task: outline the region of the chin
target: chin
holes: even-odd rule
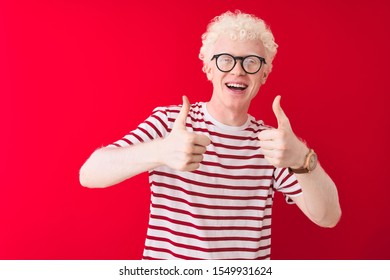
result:
[[[225,106],[229,108],[230,109],[237,111],[238,110],[240,111],[244,109],[245,110],[249,107],[251,99],[247,98],[249,97],[244,95],[239,95],[229,94],[229,98],[227,98],[224,100]]]

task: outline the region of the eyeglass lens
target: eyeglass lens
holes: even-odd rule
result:
[[[237,59],[241,59],[241,64],[245,72],[249,73],[250,74],[255,73],[259,71],[262,65],[262,61],[256,56],[249,56],[242,58],[236,58],[231,55],[227,54],[222,54],[217,57],[216,61],[218,69],[224,72],[228,72],[232,70],[235,66],[236,62]]]

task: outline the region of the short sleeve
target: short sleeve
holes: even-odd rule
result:
[[[157,107],[152,113],[145,121],[138,125],[138,127],[127,134],[122,138],[113,143],[109,144],[108,147],[125,147],[136,144],[145,142],[149,142],[155,139],[163,138],[167,135],[169,130],[168,125],[168,120],[167,111],[165,107]]]
[[[298,196],[302,194],[302,190],[301,187],[298,182],[295,175],[289,172],[287,168],[276,168],[274,171],[274,177],[273,175],[274,185],[274,189],[277,191],[282,192],[285,197],[287,203],[292,204],[293,204],[293,202],[291,198],[292,197]]]

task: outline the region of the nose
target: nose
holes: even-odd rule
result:
[[[230,72],[230,73],[238,76],[245,75],[246,73],[243,68],[242,63],[241,61],[237,61],[235,66],[234,67]]]

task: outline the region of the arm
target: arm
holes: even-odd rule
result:
[[[302,195],[296,197],[292,197],[293,200],[302,211],[314,222],[318,225],[325,227],[334,227],[338,222],[341,216],[341,210],[339,202],[337,189],[335,184],[320,165],[318,165],[310,174],[296,174],[297,179],[302,188]]]
[[[79,177],[81,185],[92,188],[104,188],[121,182],[143,172],[148,171],[162,165],[166,165],[174,169],[184,171],[192,171],[198,168],[201,161],[206,150],[206,146],[210,144],[210,140],[206,136],[186,131],[186,119],[189,111],[190,105],[187,97],[183,97],[183,106],[173,125],[171,132],[165,139],[156,139],[146,143],[141,143],[126,147],[119,148],[115,147],[107,147],[96,150],[84,164],[81,168]]]
[[[321,226],[326,227],[334,227],[338,222],[341,216],[341,211],[339,203],[338,194],[336,186],[332,180],[319,163],[318,163],[314,170],[309,173],[299,174],[295,174],[299,184],[302,188],[302,195],[291,198],[297,205],[312,221]],[[295,151],[297,151],[296,156],[296,164],[293,168],[298,168],[304,165],[304,160],[309,151],[306,145],[297,139],[295,140],[296,146]]]
[[[79,177],[81,185],[92,188],[102,188],[117,184],[138,174],[152,169],[162,164],[158,156],[162,142],[162,140],[158,139],[151,142],[138,144],[128,147],[117,148],[115,147],[106,147],[96,150],[84,164],[80,170],[80,177]]]
[[[336,225],[341,216],[341,209],[339,203],[337,188],[332,180],[326,173],[322,167],[318,164],[316,168],[311,173],[305,174],[296,174],[297,179],[302,188],[302,195],[292,198],[297,205],[310,220],[323,227],[332,227]],[[309,151],[306,145],[296,137],[292,130],[289,120],[283,111],[280,105],[280,95],[274,99],[273,110],[278,121],[278,128],[273,130],[265,130],[259,133],[260,145],[267,160],[276,167],[287,167],[298,168],[302,166],[306,155]]]

